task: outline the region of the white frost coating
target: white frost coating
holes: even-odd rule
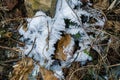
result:
[[[27,26],[28,30],[26,31],[23,30],[23,26],[19,29],[19,33],[24,36],[19,40],[25,41],[26,44],[24,48],[20,48],[25,51],[23,53],[27,55],[30,51],[29,57],[33,57],[35,60],[39,61],[41,66],[46,68],[47,69],[52,70],[59,79],[64,78],[62,70],[63,67],[68,67],[68,65],[72,63],[73,60],[81,62],[81,64],[85,64],[87,60],[92,60],[92,57],[88,54],[83,51],[86,49],[89,51],[89,46],[87,45],[90,45],[92,41],[88,35],[87,32],[89,32],[89,30],[86,31],[84,28],[88,28],[92,25],[93,26],[97,25],[102,27],[104,25],[105,19],[103,18],[99,18],[100,16],[100,12],[95,10],[96,9],[87,8],[94,12],[92,12],[85,10],[83,10],[80,6],[83,4],[79,1],[81,0],[68,0],[68,3],[66,2],[67,0],[58,0],[55,17],[52,19],[43,12],[42,11],[38,11],[33,18],[29,18],[27,19],[28,23]],[[52,59],[51,55],[54,55],[55,48],[54,45],[57,41],[61,39],[61,34],[66,34],[66,33],[71,35],[72,36],[70,44],[65,48],[63,52],[66,54],[67,54],[67,60],[65,61],[60,61],[61,65],[57,64],[55,64],[53,63],[57,60],[53,59]],[[65,21],[64,19],[68,19],[72,22],[73,22],[78,25],[69,25],[67,29],[65,26],[66,26]],[[78,46],[81,48],[77,50],[76,49],[75,53],[72,53],[74,49],[75,41],[77,40],[78,42]],[[97,20],[97,22],[93,24],[88,23],[88,22],[91,16]],[[82,23],[82,19],[81,16],[83,15],[88,17],[88,19],[84,22],[86,23]],[[36,75],[37,70],[38,72],[38,67],[35,66],[33,73],[33,75]],[[73,8],[77,5],[79,5],[79,8],[75,10]],[[78,34],[81,36],[76,38],[76,34]],[[77,20],[78,16],[80,21],[80,22]],[[74,14],[73,10],[76,12]],[[96,32],[94,33],[98,34],[98,32]],[[69,3],[69,5],[67,4]],[[71,8],[69,7],[71,6]],[[95,31],[91,31],[93,32]],[[34,46],[33,44],[34,42]]]
[[[81,61],[82,66],[83,65],[86,63],[86,60],[92,60],[92,57],[91,57],[87,54],[82,51],[80,51],[78,50],[74,56],[74,58],[76,58],[76,61]],[[77,58],[75,57],[77,56]],[[77,55],[77,54],[78,54],[79,55]]]
[[[80,28],[75,28],[73,27],[75,26],[71,26],[74,28],[71,28],[66,29],[66,33],[74,35],[75,34],[77,34],[80,30]]]
[[[73,9],[75,6],[75,5],[79,5],[83,4],[79,1],[81,0],[69,0],[69,3]]]
[[[34,48],[31,52],[29,56],[34,56],[34,58],[40,61],[41,65],[44,65],[44,60],[42,59],[47,59],[47,60],[51,59],[50,57],[54,52],[53,44],[52,44],[53,42],[55,43],[55,40],[58,39],[58,38],[54,39],[54,40],[51,39],[50,41],[51,44],[49,44],[49,48],[48,46],[48,42],[47,44],[48,35],[51,33],[49,33],[51,29],[51,26],[49,25],[51,22],[51,18],[45,15],[43,12],[40,11],[36,13],[34,18],[30,20],[29,18],[29,22],[27,28],[28,26],[28,30],[26,32],[20,28],[19,32],[20,32],[21,35],[23,35],[23,38],[28,41],[26,41],[26,46],[24,48],[24,53],[27,55],[32,48],[34,40],[35,40],[35,43]],[[57,32],[54,32],[54,34],[57,34]],[[45,49],[50,48],[47,50]],[[36,41],[35,39],[36,37]],[[53,41],[52,43],[51,40],[52,41]]]
[[[60,14],[61,18],[67,18],[72,20],[70,21],[78,22],[77,19],[76,15],[74,13],[66,2],[66,0],[58,0],[57,8],[56,12],[57,10],[55,17],[59,17]]]
[[[37,73],[38,75],[39,69],[40,69],[38,65],[35,65],[35,66],[32,72],[32,76],[35,77],[36,77]]]
[[[59,65],[53,65],[51,68],[51,69],[54,73],[55,76],[59,78],[59,79],[64,78],[61,66]]]

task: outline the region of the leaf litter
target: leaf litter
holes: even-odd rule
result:
[[[39,64],[48,70],[52,70],[56,76],[57,77],[60,79],[64,79],[62,68],[67,67],[74,61],[80,61],[83,66],[85,64],[87,60],[90,61],[92,60],[92,57],[87,54],[89,50],[90,50],[90,46],[92,41],[89,36],[88,33],[89,32],[94,32],[94,31],[88,29],[94,26],[98,26],[102,28],[103,27],[105,22],[105,18],[103,17],[101,12],[99,10],[93,9],[87,4],[86,5],[82,7],[83,3],[79,1],[76,1],[72,0],[68,1],[62,0],[63,1],[58,1],[55,17],[53,19],[41,11],[39,11],[34,15],[38,17],[32,18],[28,18],[28,30],[26,31],[23,30],[22,27],[19,29],[19,33],[24,36],[20,39],[23,41],[25,41],[26,44],[24,48],[22,48],[24,54],[27,55],[30,50],[32,49],[31,53],[30,53],[29,57],[34,57],[32,58],[39,62]],[[89,23],[91,17],[95,19],[94,23]],[[81,18],[81,16],[85,16],[87,18],[84,22],[80,21],[85,17]],[[95,45],[94,44],[93,48],[98,51],[99,51],[99,48]],[[33,43],[35,38],[36,38],[34,48],[32,48]],[[77,45],[78,49],[74,50],[74,45]],[[74,39],[74,37],[77,34],[82,36],[77,36],[77,39]],[[95,36],[96,35],[97,35],[101,32],[95,32]],[[54,45],[58,45],[57,46],[55,49]],[[76,5],[77,7],[78,8],[74,9]],[[66,23],[65,20],[68,20]],[[57,42],[58,40],[58,44],[56,44]],[[71,24],[67,23],[70,22]],[[62,5],[62,6],[60,5],[61,3]],[[57,70],[58,68],[59,70],[59,71]],[[91,37],[94,39],[92,36]],[[77,42],[76,44],[74,43]],[[51,57],[53,56],[54,58]],[[94,11],[94,15],[93,13]]]
[[[72,74],[69,70],[65,75],[62,68],[66,68],[71,69],[72,65],[72,64],[77,65],[81,66],[76,68],[81,68],[88,64],[91,64],[91,61],[95,62],[94,61],[94,57],[96,57],[91,55],[96,53],[100,57],[96,59],[98,59],[103,60],[100,58],[103,58],[108,59],[112,65],[109,65],[103,61],[102,65],[100,61],[97,62],[99,66],[107,65],[110,67],[115,65],[112,63],[116,63],[117,59],[119,59],[119,56],[114,59],[114,56],[120,55],[119,54],[119,46],[115,45],[118,44],[119,40],[116,42],[117,39],[119,39],[119,25],[120,25],[118,21],[112,21],[112,20],[111,13],[112,15],[117,14],[119,14],[119,9],[115,8],[116,3],[107,13],[105,11],[109,8],[112,3],[107,0],[101,1],[97,1],[93,0],[93,4],[83,0],[79,1],[73,0],[68,1],[62,0],[63,1],[58,1],[57,4],[56,13],[54,18],[47,16],[44,12],[40,11],[39,11],[35,14],[35,18],[27,18],[28,23],[27,24],[25,29],[23,29],[24,24],[19,30],[19,34],[23,36],[19,39],[24,42],[25,42],[25,46],[23,47],[19,46],[16,48],[20,48],[23,52],[22,51],[23,56],[31,57],[30,59],[25,57],[15,65],[13,72],[13,74],[16,74],[10,79],[14,79],[17,80],[14,78],[28,80],[28,77],[30,80],[33,79],[30,75],[32,75],[36,80],[36,76],[40,73],[42,74],[41,78],[45,80],[48,80],[52,78],[56,80],[63,79],[69,80],[68,77],[72,77],[69,75]],[[96,78],[93,76],[98,76],[99,79],[103,79],[101,76],[96,74],[96,71],[100,71],[100,73],[105,73],[102,68],[97,68],[97,70],[92,72],[90,75],[87,71],[87,73],[83,73],[89,78],[93,77]],[[107,45],[107,51],[108,54],[103,53],[103,50],[106,50],[104,43]],[[112,78],[114,77],[110,76],[103,75],[105,79],[109,78],[110,79],[114,79]],[[78,76],[73,79],[78,80],[77,78],[80,77],[84,79],[85,75],[81,75],[83,76]],[[29,68],[32,65],[24,64],[25,62],[29,63],[30,60],[33,67]],[[20,67],[16,67],[20,66],[21,63],[25,68],[24,68],[20,71]],[[110,52],[108,52],[112,50],[112,52],[116,53],[112,57]],[[6,34],[4,35],[8,38],[14,35],[10,35]],[[17,75],[20,75],[15,73],[19,72],[23,71],[20,76]],[[91,53],[91,47],[96,52]],[[111,20],[107,20],[106,17],[109,17]],[[37,65],[35,62],[33,65],[33,61],[37,61]],[[106,33],[103,29],[104,27],[107,32]],[[99,9],[103,10],[104,12],[100,11]],[[30,66],[29,67],[25,67],[26,65]],[[26,55],[29,53],[30,51],[30,55]],[[112,68],[110,69],[115,69],[116,71],[116,68]],[[92,4],[94,8],[91,7]],[[114,61],[109,60],[113,59]],[[68,20],[67,22],[64,20]],[[74,62],[78,62],[77,64]],[[79,70],[77,74],[79,74]],[[72,67],[75,68],[75,66]],[[87,70],[82,70],[85,71]],[[107,44],[106,43],[107,40]]]

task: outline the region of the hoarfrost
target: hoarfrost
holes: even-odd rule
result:
[[[67,65],[72,63],[73,60],[81,62],[81,64],[85,64],[87,60],[92,60],[92,57],[88,54],[84,52],[85,48],[88,52],[90,48],[88,45],[90,45],[92,41],[90,37],[91,36],[88,36],[87,32],[89,32],[89,29],[87,30],[84,29],[93,26],[98,26],[103,27],[105,21],[104,17],[100,18],[101,14],[100,12],[96,10],[91,8],[87,5],[87,10],[82,8],[81,7],[82,3],[80,1],[76,0],[69,0],[67,3],[67,0],[58,0],[56,8],[56,13],[54,18],[51,18],[41,11],[38,11],[33,18],[29,18],[27,19],[28,23],[27,26],[28,30],[26,31],[25,32],[22,26],[19,30],[19,33],[24,36],[19,40],[25,41],[26,44],[24,48],[21,49],[24,50],[24,54],[34,58],[35,60],[39,61],[40,65],[45,67],[45,68],[53,71],[57,77],[62,78],[63,78],[63,74],[62,69],[64,67],[68,67]],[[54,59],[52,59],[52,55],[54,55],[55,48],[54,46],[57,42],[57,41],[61,39],[62,35],[63,34],[70,34],[72,38],[70,43],[66,48],[65,47],[63,52],[67,53],[67,60],[65,61],[61,61],[61,67],[59,64],[55,64],[56,60]],[[75,41],[78,41],[78,46],[81,48],[77,50],[73,54],[75,55],[70,55],[70,51],[71,53],[73,49],[75,44]],[[68,19],[70,22],[75,24],[74,26],[73,24],[69,25],[66,29],[65,25],[66,27],[65,19]],[[91,17],[97,20],[98,21],[93,24],[89,23],[89,21]],[[86,19],[83,23],[82,20],[83,20],[82,15],[86,16],[87,20]],[[33,75],[35,75],[37,69],[39,68],[35,68],[35,73],[33,70]],[[75,6],[78,6],[78,9],[74,9]],[[91,11],[87,11],[90,10],[94,11],[94,15]],[[78,34],[77,38],[73,38],[76,37],[76,34]],[[29,51],[31,53],[28,55]],[[32,44],[35,43],[34,45]],[[79,21],[78,19],[79,17]],[[33,46],[33,50],[32,48]],[[61,76],[58,76],[59,75]]]

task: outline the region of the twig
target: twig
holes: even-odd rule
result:
[[[18,18],[8,19],[0,22],[0,23],[4,23],[12,21],[21,20],[23,20],[29,18],[34,18],[42,16],[47,17],[44,15],[37,15],[39,16],[29,17],[23,17],[19,18],[21,17]]]
[[[106,67],[110,68],[120,66],[120,62],[119,64],[114,64]]]
[[[45,47],[47,52],[48,48],[49,49],[49,45],[50,33],[48,21],[47,20],[47,24],[48,36],[46,39],[46,43],[44,47],[42,52],[43,56],[47,59],[47,58],[44,53]],[[48,47],[47,46],[48,44]],[[47,48],[46,49],[46,47],[47,47]]]
[[[66,2],[69,7],[73,12],[77,19],[79,23],[80,25],[81,23],[81,26],[84,32],[89,39],[89,43],[90,41],[91,43],[90,38],[87,33],[84,27],[83,26],[83,25],[78,15],[77,14],[72,8],[69,4],[68,1],[70,0],[66,0]]]
[[[66,2],[69,7],[73,12],[75,16],[76,16],[79,23],[82,24],[82,23],[79,17],[69,4],[68,1],[70,0],[66,0]],[[83,27],[83,29],[84,29],[84,28]]]
[[[2,7],[0,7],[0,10],[9,11],[9,8],[8,10],[6,6]]]
[[[119,38],[114,35],[112,35],[112,34],[107,32],[103,30],[92,28],[94,30],[100,31],[110,36],[114,36],[116,40],[117,39],[119,41],[120,41]]]
[[[0,46],[0,48],[9,50],[19,52],[21,52],[21,50],[16,48],[12,48],[4,46]]]
[[[30,56],[29,55],[32,51],[34,47],[36,40],[36,36],[35,38],[31,49],[26,56]]]
[[[4,61],[2,62],[5,63],[16,62],[20,60],[20,58],[16,59],[15,59]]]
[[[79,71],[90,68],[97,68],[99,66],[97,65],[87,65],[89,66],[85,66],[75,70],[71,75],[69,78],[69,80],[72,80],[73,75],[78,71]],[[120,64],[116,64],[112,65],[106,67],[109,68],[120,66]]]
[[[46,40],[46,41],[48,45],[47,50],[49,49],[49,43],[50,35],[50,31],[48,21],[47,22],[47,26],[48,32],[48,36]]]
[[[75,54],[77,54],[75,58],[74,58],[72,62],[70,62],[65,66],[68,66],[77,59],[80,54],[80,52],[83,52],[85,50],[91,48],[89,47],[87,48],[86,48],[80,51],[80,50]]]
[[[25,43],[18,41],[12,38],[8,38],[15,42],[19,44],[24,46],[25,44]]]

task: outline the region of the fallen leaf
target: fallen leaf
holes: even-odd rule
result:
[[[67,59],[67,54],[64,53],[64,48],[68,47],[66,46],[70,44],[71,40],[71,36],[67,34],[65,34],[58,42],[55,54],[55,57],[56,59],[65,60]]]
[[[54,74],[52,71],[48,70],[43,67],[40,68],[41,71],[40,71],[42,75],[43,79],[44,80],[59,80]]]
[[[25,0],[25,4],[27,11],[29,17],[32,17],[37,10],[41,10],[45,12],[49,12],[51,14],[49,14],[52,18],[54,16],[55,12],[55,8],[57,0]]]

